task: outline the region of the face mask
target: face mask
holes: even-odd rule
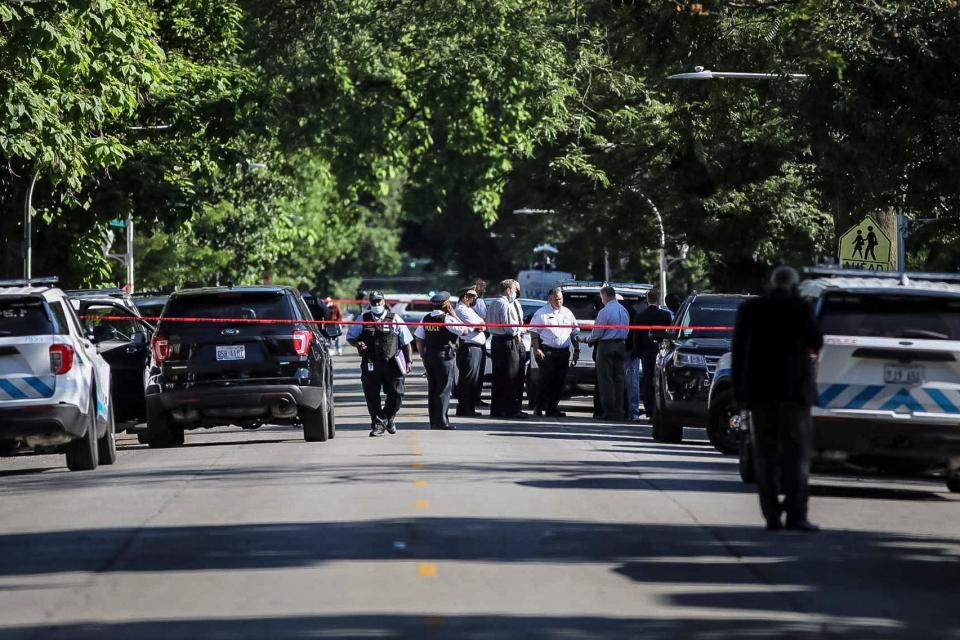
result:
[[[508,302],[509,302],[512,304],[516,299],[516,295],[512,293],[507,295]]]
[[[376,316],[380,316],[384,314],[385,310],[385,307],[382,303],[377,305],[371,305],[370,309],[372,314]]]

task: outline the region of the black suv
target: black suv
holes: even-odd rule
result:
[[[167,301],[151,344],[152,360],[146,387],[147,417],[147,440],[152,448],[182,444],[184,430],[232,424],[255,429],[265,423],[302,425],[305,441],[324,441],[335,436],[335,425],[331,362],[326,338],[339,329],[334,325],[317,326],[299,293],[292,288],[275,286],[250,286],[195,289],[175,292]]]
[[[706,428],[708,417],[708,397],[713,375],[720,357],[730,349],[737,308],[751,296],[723,294],[692,294],[678,310],[676,324],[680,326],[709,327],[715,326],[732,327],[727,330],[683,329],[665,335],[657,360],[655,375],[656,408],[653,423],[653,439],[660,442],[681,443],[683,436],[683,425]]]

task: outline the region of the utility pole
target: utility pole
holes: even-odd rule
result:
[[[39,170],[35,171],[27,191],[25,200],[24,221],[24,253],[23,257],[24,263],[24,278],[29,281],[32,277],[32,197],[35,185],[39,175]]]

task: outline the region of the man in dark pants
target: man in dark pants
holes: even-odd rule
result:
[[[626,401],[625,370],[626,360],[625,341],[628,335],[628,329],[619,327],[629,326],[630,319],[627,310],[617,301],[615,288],[606,284],[600,291],[601,299],[604,305],[598,315],[589,341],[593,346],[596,366],[598,390],[602,412],[602,419],[612,421],[622,421],[625,416]]]
[[[428,410],[431,429],[451,430],[456,428],[449,424],[448,413],[450,395],[453,387],[456,368],[455,359],[459,337],[470,329],[459,325],[460,321],[450,302],[450,294],[444,290],[430,298],[435,310],[423,318],[423,324],[416,329],[414,333],[419,351],[426,370],[428,386]]]
[[[559,418],[564,415],[559,409],[559,404],[564,388],[570,361],[570,351],[572,346],[574,364],[579,359],[578,324],[572,312],[563,305],[563,292],[558,286],[548,292],[548,304],[539,309],[533,316],[531,323],[532,351],[539,370],[539,379],[535,415],[545,415]]]
[[[479,395],[478,390],[482,382],[483,368],[483,357],[486,339],[484,321],[475,311],[474,305],[478,296],[474,287],[467,287],[459,292],[459,303],[455,308],[456,315],[464,322],[471,324],[469,331],[462,336],[456,359],[459,374],[456,416],[473,417],[481,415],[476,409],[476,400]]]
[[[475,278],[473,288],[477,294],[472,306],[473,309],[480,318],[485,320],[486,316],[486,305],[484,298],[487,288],[487,282],[481,278]],[[483,407],[488,406],[488,403],[482,400],[483,387],[484,381],[484,374],[488,357],[486,348],[482,349],[480,365],[479,364],[480,376],[479,381],[476,387],[476,391],[474,401],[474,407]]]
[[[641,381],[641,397],[646,417],[652,421],[655,410],[655,378],[654,374],[657,354],[659,350],[660,340],[654,337],[661,331],[641,330],[630,330],[633,335],[632,346],[635,356],[640,358],[642,374]],[[652,290],[647,293],[647,307],[635,316],[632,323],[641,326],[670,326],[673,321],[673,315],[669,310],[659,307],[660,293],[656,290]]]
[[[490,303],[487,308],[486,320],[488,330],[492,335],[491,357],[493,362],[493,375],[491,417],[498,417],[526,419],[529,415],[521,411],[520,397],[517,392],[517,387],[520,383],[520,364],[521,360],[520,325],[522,318],[518,316],[513,279],[508,279],[499,283],[502,295]]]
[[[808,485],[812,443],[812,427],[810,409],[817,397],[813,362],[824,342],[811,308],[798,294],[799,276],[793,268],[782,266],[774,270],[768,295],[746,301],[738,311],[732,349],[732,374],[736,399],[739,406],[752,412],[750,433],[753,444],[757,484],[761,509],[769,531],[783,529],[782,513],[786,512],[786,529],[813,532],[819,528],[808,520]],[[783,504],[779,500],[779,493],[786,495]]]
[[[385,431],[392,434],[396,432],[395,417],[401,407],[404,390],[404,376],[410,371],[412,360],[412,336],[406,326],[396,322],[394,313],[386,311],[383,292],[373,290],[368,297],[370,309],[361,315],[360,320],[368,324],[350,326],[347,337],[348,343],[356,348],[361,356],[361,381],[367,406],[371,419],[371,437],[383,436]],[[385,400],[381,406],[381,393],[385,394]]]

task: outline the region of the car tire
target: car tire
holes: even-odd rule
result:
[[[734,429],[731,424],[732,418],[738,414],[732,392],[728,390],[724,390],[715,397],[710,412],[707,428],[707,434],[710,442],[717,450],[726,455],[733,455],[739,452],[742,433],[739,429]]]
[[[109,401],[107,424],[104,435],[97,442],[99,464],[104,465],[113,465],[117,458],[116,439],[116,428],[112,397]]]
[[[164,413],[148,411],[147,420],[147,429],[146,433],[147,443],[151,448],[169,448],[177,444],[172,426],[172,419]]]
[[[948,472],[946,478],[946,485],[948,490],[953,493],[960,493],[960,470],[956,471]]]
[[[90,401],[90,408],[86,421],[88,425],[83,436],[68,443],[65,451],[66,463],[69,470],[74,471],[94,470],[98,465],[98,450],[96,432],[96,398],[92,397]]]
[[[327,395],[323,394],[320,406],[315,409],[305,406],[299,407],[299,417],[302,424],[304,440],[307,442],[324,442],[328,440],[329,436],[329,428],[328,421],[329,417]]]
[[[740,442],[739,451],[738,470],[742,481],[747,484],[754,484],[756,481],[756,476],[753,449],[752,444],[749,437],[743,437]]]
[[[673,444],[680,444],[683,440],[683,426],[672,418],[670,414],[665,407],[662,397],[658,393],[657,406],[654,415],[654,440],[659,442]]]

